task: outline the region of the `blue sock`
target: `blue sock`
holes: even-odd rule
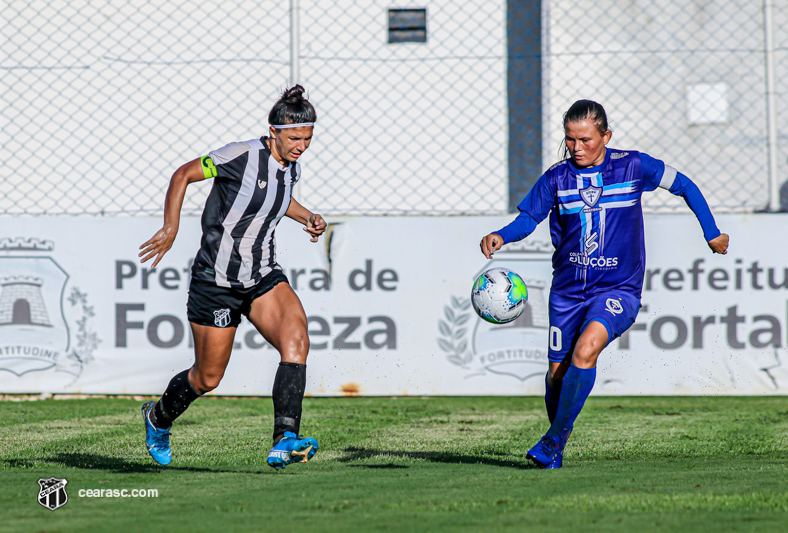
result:
[[[545,396],[545,404],[548,417],[551,424],[552,424],[556,416],[562,387],[562,381],[554,380],[555,387],[550,386],[548,377],[549,375],[549,370],[545,378],[545,385],[546,389]]]
[[[581,369],[571,364],[564,378],[555,419],[547,433],[547,435],[563,439],[567,437],[572,428],[574,423],[593,387],[596,375],[596,368]]]

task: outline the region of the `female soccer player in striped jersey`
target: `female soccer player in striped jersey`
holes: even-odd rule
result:
[[[643,153],[606,148],[611,136],[604,107],[593,101],[581,100],[574,103],[563,117],[565,152],[569,157],[553,166],[541,176],[525,199],[518,206],[520,213],[514,221],[502,229],[484,237],[480,244],[482,252],[488,259],[504,244],[520,240],[528,236],[549,213],[552,241],[555,248],[552,261],[554,271],[549,303],[549,370],[546,376],[545,404],[551,427],[528,453],[528,458],[544,468],[560,468],[566,442],[595,381],[597,359],[604,348],[633,324],[640,306],[645,259],[644,233],[641,200],[642,193],[660,187],[682,197],[699,220],[705,238],[714,253],[727,254],[729,237],[718,230],[708,205],[697,186],[687,177],[668,165]]]
[[[236,331],[242,315],[246,316],[265,339],[279,351],[281,359],[273,385],[274,421],[273,445],[267,459],[268,464],[278,469],[294,462],[307,462],[318,450],[318,440],[299,436],[309,342],[304,308],[275,259],[275,228],[284,215],[303,224],[313,243],[325,232],[326,224],[322,217],[309,211],[292,198],[292,188],[302,175],[298,159],[310,145],[316,116],[315,108],[303,97],[304,88],[297,85],[285,91],[269,113],[269,136],[230,144],[183,165],[173,175],[165,198],[164,227],[139,248],[143,263],[155,257],[154,268],[172,245],[178,231],[180,212],[187,186],[193,182],[215,179],[201,218],[202,232],[201,246],[193,264],[187,308],[194,339],[195,364],[175,376],[158,402],[146,402],[142,407],[148,451],[158,464],[167,465],[172,459],[169,437],[172,424],[194,400],[218,386],[229,361]]]

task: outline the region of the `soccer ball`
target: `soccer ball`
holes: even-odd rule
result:
[[[528,297],[526,284],[518,274],[505,268],[492,268],[482,273],[475,282],[472,290],[471,299],[474,309],[481,318],[491,323],[502,324],[510,322],[518,318],[524,311]]]

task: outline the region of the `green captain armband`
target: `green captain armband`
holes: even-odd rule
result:
[[[202,156],[200,162],[201,160],[201,165],[205,179],[214,178],[218,176],[218,171],[212,160],[209,156]]]

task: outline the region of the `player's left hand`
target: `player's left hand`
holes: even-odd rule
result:
[[[721,235],[714,239],[708,242],[709,246],[714,253],[722,254],[723,255],[727,254],[727,251],[729,243],[729,236],[723,232]]]
[[[317,214],[312,214],[309,218],[305,227],[304,231],[308,232],[311,236],[311,242],[318,242],[318,237],[324,233],[327,227],[327,224],[321,215]]]

